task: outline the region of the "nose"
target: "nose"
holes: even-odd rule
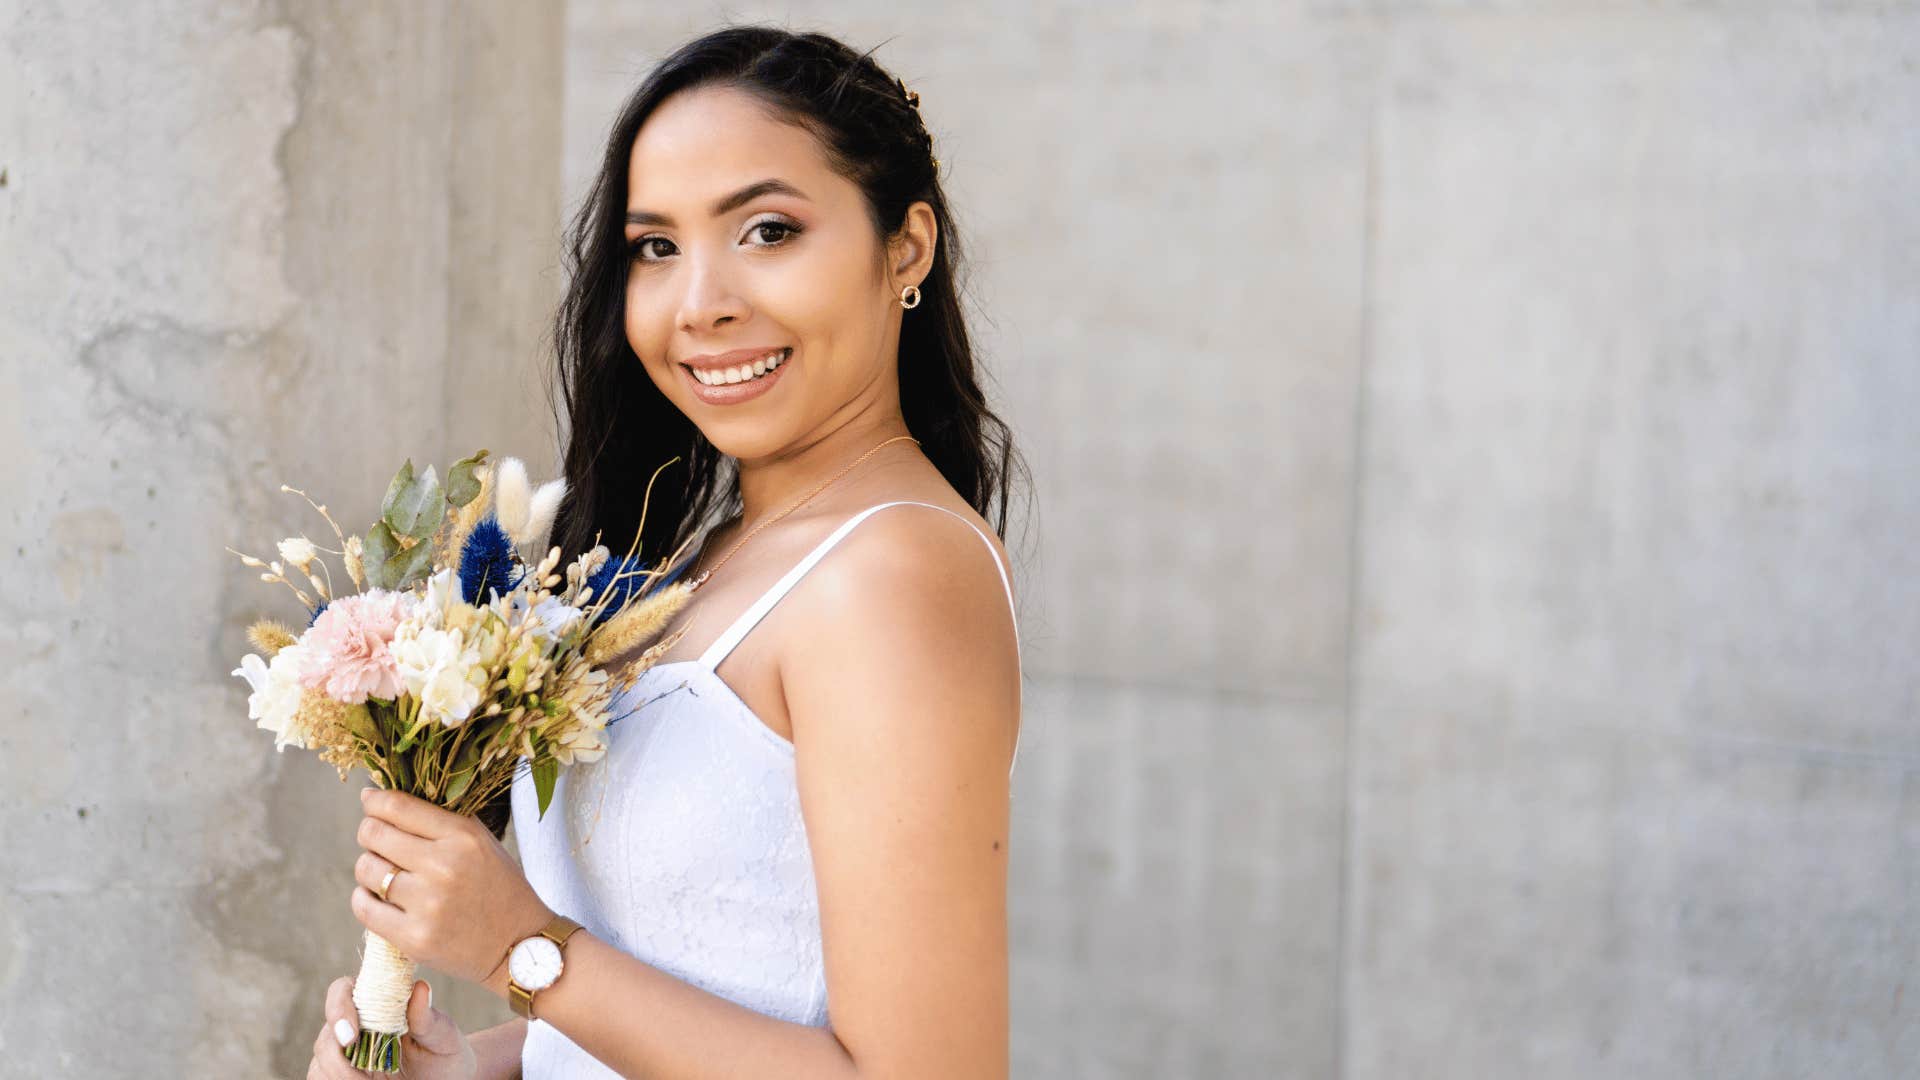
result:
[[[744,319],[748,312],[744,299],[732,288],[720,260],[709,258],[689,258],[689,269],[678,315],[678,326],[683,331],[696,333],[719,326],[730,320]]]

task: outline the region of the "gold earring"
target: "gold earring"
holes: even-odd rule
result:
[[[916,285],[906,285],[901,292],[900,303],[903,308],[911,309],[920,303],[920,291]]]

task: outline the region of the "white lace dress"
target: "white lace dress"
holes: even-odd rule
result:
[[[758,599],[699,658],[655,666],[615,700],[607,753],[597,762],[561,769],[545,819],[540,819],[531,776],[523,771],[511,787],[512,824],[525,873],[544,903],[607,942],[673,976],[767,1015],[801,1024],[830,1026],[815,884],[795,779],[793,744],[770,729],[716,674],[717,665],[802,576],[862,519],[889,505],[935,505],[900,500],[867,508],[844,523]],[[618,1076],[548,1023],[530,1020],[521,1060],[525,1080],[578,1080]],[[980,533],[995,561],[1012,604],[1011,585],[986,533]]]

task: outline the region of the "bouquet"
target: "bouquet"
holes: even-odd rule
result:
[[[310,615],[301,633],[268,618],[246,631],[254,648],[233,672],[250,684],[249,717],[275,735],[277,752],[289,746],[314,750],[346,780],[350,769],[364,766],[376,786],[405,791],[459,814],[476,815],[529,769],[544,818],[560,767],[603,756],[611,701],[672,645],[678,634],[643,650],[617,681],[602,667],[657,634],[686,601],[688,587],[674,580],[682,551],[653,569],[598,544],[557,574],[557,546],[530,566],[526,555],[543,547],[566,488],[560,479],[533,489],[522,463],[509,457],[493,465],[485,448],[451,466],[443,486],[431,465],[417,476],[409,459],[389,484],[378,519],[363,536],[345,537],[325,508],[289,486],[327,521],[341,547],[326,550],[302,535],[278,543],[279,560],[265,561],[228,548],[267,582],[286,584]],[[415,964],[369,929],[352,995],[361,1021],[359,1040],[347,1054],[356,1068],[396,1072]],[[322,552],[339,556],[356,593],[335,595]]]

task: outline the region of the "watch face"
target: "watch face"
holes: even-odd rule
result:
[[[518,943],[511,952],[509,960],[509,973],[513,982],[530,991],[545,989],[556,980],[562,970],[562,954],[559,946],[544,936],[535,935]]]

